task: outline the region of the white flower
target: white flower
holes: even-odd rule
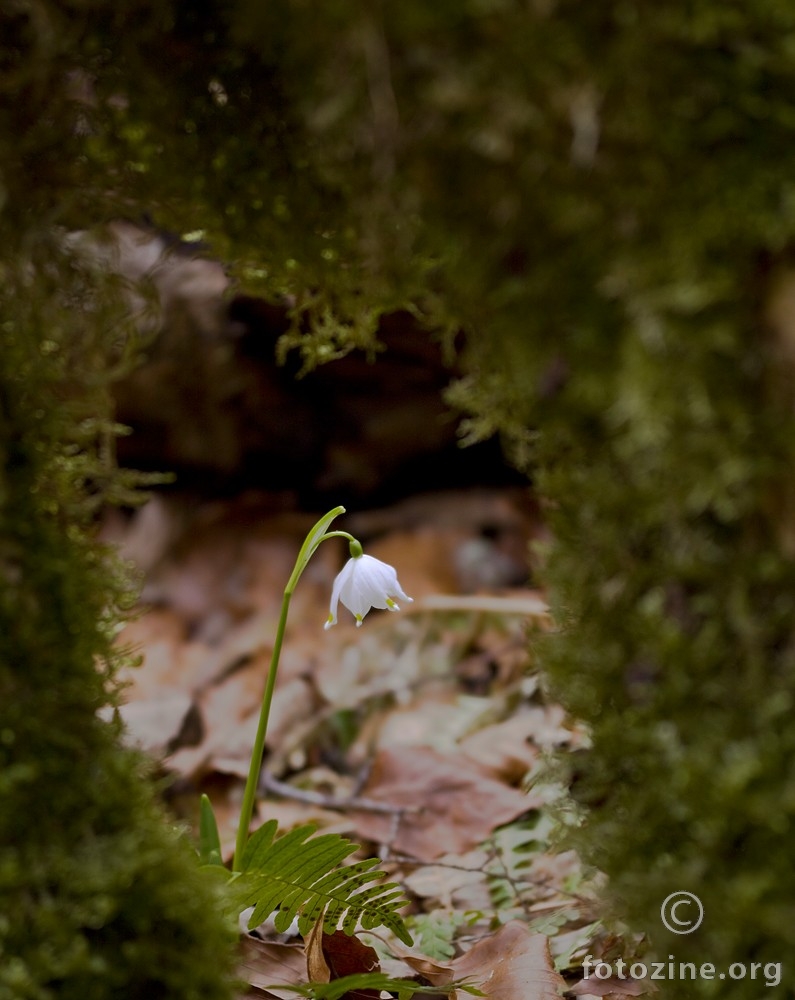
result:
[[[399,610],[395,597],[408,601],[413,601],[402,589],[398,581],[396,571],[392,566],[368,555],[352,556],[337,576],[333,586],[329,615],[324,627],[328,629],[337,622],[337,610],[339,601],[353,613],[357,626],[361,626],[363,619],[371,608]]]

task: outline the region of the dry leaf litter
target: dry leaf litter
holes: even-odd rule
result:
[[[550,627],[543,595],[528,586],[527,546],[539,529],[525,491],[476,489],[418,496],[381,510],[347,514],[339,523],[362,540],[366,552],[396,566],[404,589],[416,599],[397,616],[373,611],[362,630],[347,622],[324,632],[331,584],[348,553],[341,541],[323,544],[305,572],[293,598],[271,716],[256,824],[275,817],[283,830],[308,822],[359,841],[403,885],[412,903],[405,913],[416,942],[411,950],[385,934],[361,933],[348,944],[325,933],[306,943],[270,933],[266,925],[243,938],[239,972],[254,996],[292,997],[291,985],[373,969],[469,996],[449,984],[465,980],[496,1000],[550,999],[575,981],[578,962],[589,952],[597,958],[615,946],[600,930],[586,882],[574,855],[549,850],[560,791],[548,777],[548,751],[582,746],[585,736],[544,693],[528,653],[530,632]],[[230,501],[190,502],[178,496],[156,496],[131,516],[109,512],[102,532],[143,575],[141,610],[119,635],[120,644],[141,656],[140,666],[126,670],[123,715],[129,740],[151,754],[168,779],[166,795],[175,812],[193,823],[200,792],[209,793],[218,818],[225,855],[232,857],[236,823],[284,586],[303,538],[317,516],[284,510],[268,494],[252,493]],[[632,995],[638,984],[607,984],[623,991],[598,995]]]

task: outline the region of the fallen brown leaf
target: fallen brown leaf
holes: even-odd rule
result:
[[[534,798],[495,780],[461,754],[443,755],[427,747],[384,748],[377,754],[368,780],[361,792],[362,797],[394,806],[393,815],[354,811],[350,813],[359,836],[390,846],[396,851],[429,863],[447,853],[463,853],[486,839],[494,828],[510,821],[539,804]]]
[[[132,668],[124,668],[120,676],[124,686],[124,702],[156,699],[166,692],[192,693],[207,679],[204,662],[208,651],[205,645],[187,640],[184,622],[170,609],[154,609],[127,623],[121,632],[118,641],[120,646],[142,656],[142,665]]]
[[[451,982],[451,966],[442,964],[425,956],[406,953],[402,956],[404,962],[434,985],[443,985]]]
[[[465,529],[423,525],[411,531],[395,531],[368,545],[368,552],[389,564],[401,566],[400,580],[405,590],[414,600],[436,593],[461,593],[462,585],[456,557],[458,549],[470,539],[470,533]]]
[[[568,992],[576,996],[589,997],[613,997],[618,999],[630,996],[634,997],[658,992],[657,988],[653,983],[640,981],[628,976],[622,978],[613,976],[603,979],[592,976],[579,982],[568,988]]]
[[[327,983],[351,975],[381,971],[377,954],[374,949],[364,944],[354,935],[349,935],[339,930],[331,934],[324,933],[320,920],[313,928],[306,940],[306,955],[307,973],[309,981]],[[342,1000],[378,1000],[379,992],[375,990],[355,990],[345,993]]]
[[[101,533],[102,541],[117,544],[121,559],[132,561],[138,570],[149,573],[179,536],[182,529],[183,516],[178,503],[170,502],[162,496],[156,495],[137,509],[129,520],[116,508],[109,508],[104,512]]]
[[[550,704],[542,706],[532,705],[525,710],[525,714],[529,716],[528,723],[532,725],[530,737],[536,745],[545,749],[550,749],[567,744],[576,746],[581,744],[583,737],[582,731],[568,726],[566,711],[559,704]]]
[[[538,750],[528,742],[532,737],[536,727],[536,717],[524,711],[502,722],[484,727],[461,741],[459,745],[460,750],[494,777],[512,783],[518,782],[527,773],[538,758]]]
[[[514,921],[505,925],[493,935],[478,942],[466,953],[451,963],[453,978],[471,980],[491,1000],[559,1000],[560,991],[565,985],[564,980],[554,969],[546,935],[531,933],[524,924]]]
[[[161,757],[165,755],[181,733],[192,706],[192,700],[188,694],[177,692],[165,692],[157,699],[133,701],[120,706],[119,713],[125,726],[125,736],[126,740],[143,750]]]
[[[251,986],[268,991],[268,995],[277,997],[281,1000],[295,1000],[295,992],[288,989],[282,989],[278,987],[303,984],[306,980],[304,950],[302,946],[267,942],[245,935],[240,940],[240,959],[237,969],[237,976]]]
[[[408,702],[386,709],[372,718],[373,727],[365,727],[354,745],[354,753],[362,747],[368,736],[372,746],[395,748],[406,745],[431,747],[441,753],[454,752],[459,739],[487,714],[491,706],[486,699],[469,697],[460,692],[454,682],[447,680],[426,683],[411,696]]]
[[[482,991],[489,1000],[559,1000],[559,992],[565,985],[563,978],[554,970],[547,937],[530,931],[523,922],[513,921],[504,925],[494,934],[478,942],[464,954],[445,965],[422,956],[401,953],[403,960],[435,986],[446,985],[459,980],[465,980]]]
[[[246,777],[259,719],[259,713],[270,658],[262,655],[255,657],[220,681],[202,691],[195,704],[202,722],[203,738],[199,746],[182,748],[170,757],[167,765],[185,777],[193,777],[203,769],[213,768]],[[271,716],[274,721],[268,732],[268,746],[272,745],[300,720],[312,715],[316,702],[311,687],[306,681],[297,678],[278,687],[274,693]]]
[[[481,848],[461,855],[443,855],[436,864],[425,864],[402,876],[402,881],[410,891],[422,900],[435,900],[443,908],[453,910],[484,910],[489,907],[490,899],[485,870],[491,856]]]

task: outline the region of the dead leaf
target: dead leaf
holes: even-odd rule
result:
[[[268,995],[276,996],[282,1000],[295,1000],[295,991],[278,987],[303,984],[305,980],[305,961],[303,946],[265,942],[245,934],[240,941],[241,958],[237,967],[237,976],[251,986],[268,991]]]
[[[216,683],[209,686],[199,695],[198,704],[214,753],[228,748],[230,740],[234,742],[236,730],[248,716],[258,712],[264,690],[269,660],[266,654],[253,657]]]
[[[414,894],[422,900],[435,900],[444,909],[486,909],[490,901],[486,876],[484,872],[490,856],[484,850],[476,850],[462,855],[446,855],[439,859],[439,864],[425,864],[402,876],[402,883]]]
[[[526,492],[483,489],[466,489],[414,496],[386,510],[360,513],[349,518],[353,531],[383,536],[368,543],[368,551],[393,564],[398,556],[406,565],[407,592],[415,596],[411,589],[413,585],[417,596],[433,593],[470,593],[480,589],[509,586],[525,582],[529,574],[527,553],[529,540],[537,532],[533,525],[537,520]]]
[[[147,572],[151,571],[178,537],[181,530],[181,516],[178,505],[159,495],[155,495],[134,513],[120,549],[120,554],[123,559],[132,561],[138,569]]]
[[[262,655],[252,659],[220,681],[202,691],[196,703],[205,736],[199,746],[180,749],[169,758],[167,766],[186,777],[193,777],[202,770],[213,768],[245,778],[259,720],[259,714],[270,658]],[[313,714],[316,702],[311,686],[305,681],[297,678],[277,686],[271,708],[272,723],[268,732],[268,747],[272,746],[300,721]]]
[[[168,767],[185,777],[194,777],[207,768],[213,757],[240,758],[250,755],[256,730],[256,721],[248,724],[247,720],[255,718],[264,688],[267,663],[255,658],[242,666],[218,683],[205,688],[198,697],[196,705],[202,724],[203,738],[198,746],[181,748],[168,759]]]
[[[324,935],[323,926],[323,920],[319,919],[313,926],[309,934],[305,939],[305,951],[307,975],[308,979],[313,982],[326,983],[331,982],[331,970],[325,958],[322,945]]]
[[[543,706],[532,705],[528,707],[525,714],[529,716],[528,723],[531,727],[528,738],[538,746],[544,749],[549,749],[568,744],[576,746],[582,742],[582,733],[567,725],[567,716],[565,711],[559,704],[550,704]]]
[[[331,934],[324,933],[322,919],[315,924],[306,941],[307,974],[309,981],[327,983],[351,975],[381,971],[377,954],[374,949],[364,944],[354,935],[349,935],[339,930]],[[354,990],[346,993],[341,1000],[378,1000],[379,992],[375,990]]]
[[[472,981],[490,1000],[559,1000],[560,989],[565,988],[565,981],[554,969],[546,935],[531,933],[525,925],[516,920],[502,926],[499,931],[475,944],[471,949],[451,963],[452,979]]]
[[[377,747],[397,747],[407,745],[432,747],[441,753],[455,752],[456,745],[462,736],[482,722],[491,710],[491,704],[485,699],[464,695],[450,679],[426,683],[411,695],[407,703],[385,709],[382,713],[373,716],[371,726],[363,727],[359,739],[353,744],[352,753],[354,759],[362,753],[367,738]]]
[[[125,625],[119,636],[118,642],[121,648],[131,650],[134,655],[143,654],[140,666],[124,669],[119,676],[124,685],[124,701],[155,700],[165,692],[193,693],[206,678],[203,662],[207,656],[207,646],[187,640],[185,624],[174,612],[167,609],[154,609]]]
[[[396,531],[368,545],[368,553],[392,565],[400,566],[400,579],[405,591],[416,600],[434,593],[461,593],[462,585],[457,565],[457,553],[459,548],[472,538],[468,529],[423,525],[411,531]]]
[[[452,969],[451,965],[442,965],[424,955],[413,955],[405,952],[402,957],[407,965],[425,978],[433,985],[443,985],[451,982]]]
[[[349,518],[349,530],[358,535],[374,536],[421,526],[451,526],[468,529],[475,536],[486,526],[501,533],[517,533],[526,535],[538,517],[530,493],[524,488],[503,488],[471,487],[466,489],[453,489],[415,494],[386,507],[352,513]]]
[[[119,713],[125,726],[125,739],[139,748],[161,757],[165,755],[182,730],[192,706],[192,701],[189,695],[177,692],[165,693],[157,700],[134,701],[120,706]]]
[[[349,818],[343,814],[325,809],[320,806],[294,801],[280,800],[271,796],[258,805],[258,825],[269,819],[276,819],[280,830],[287,831],[295,827],[309,823],[316,825],[322,832],[334,833],[349,836],[353,833],[353,824]]]
[[[130,519],[116,508],[109,508],[104,512],[101,533],[102,540],[107,543],[116,544],[121,558],[133,562],[138,570],[149,573],[177,538],[181,529],[181,515],[177,503],[172,503],[162,496],[154,495],[150,500],[135,511]]]
[[[454,981],[465,980],[482,991],[484,995],[492,1000],[559,1000],[559,993],[566,985],[562,977],[554,969],[546,935],[531,932],[522,922],[513,921],[504,925],[494,934],[478,942],[464,954],[444,965],[421,955],[400,954],[403,960],[435,986],[447,985]]]
[[[427,747],[384,748],[377,755],[361,796],[395,807],[393,815],[352,811],[349,816],[354,820],[359,836],[390,846],[395,850],[429,863],[447,853],[463,853],[486,839],[494,828],[510,821],[538,804],[532,794],[527,795],[491,778],[469,759],[460,754],[443,755]]]
[[[658,992],[657,987],[652,983],[633,979],[630,975],[623,978],[611,976],[602,980],[595,976],[591,976],[568,988],[568,992],[576,996],[589,997],[612,997],[616,998],[641,996],[645,994]]]
[[[504,721],[483,728],[462,740],[459,745],[460,750],[484,769],[487,773],[510,783],[517,783],[527,773],[538,758],[538,750],[527,742],[532,736],[536,726],[536,717],[525,711]]]

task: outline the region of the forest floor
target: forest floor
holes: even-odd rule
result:
[[[551,628],[543,595],[530,586],[529,543],[543,534],[527,490],[473,489],[418,496],[381,510],[348,513],[333,524],[360,537],[366,552],[395,566],[402,586],[415,600],[396,614],[372,611],[359,630],[341,606],[338,626],[324,632],[333,580],[349,554],[343,539],[323,543],[305,572],[293,597],[268,732],[265,767],[253,826],[275,817],[282,832],[305,822],[352,838],[402,886],[410,904],[403,913],[415,943],[410,949],[383,930],[356,933],[367,953],[346,959],[333,939],[323,942],[329,977],[372,967],[376,955],[382,971],[463,997],[450,983],[465,981],[498,1000],[574,995],[625,996],[647,992],[650,985],[629,979],[583,980],[583,959],[625,955],[628,944],[602,929],[594,885],[573,852],[556,847],[561,826],[574,820],[572,806],[557,779],[556,758],[587,744],[587,735],[547,694],[532,655],[534,640]],[[156,496],[130,517],[109,513],[103,532],[139,570],[143,583],[140,611],[119,636],[121,644],[140,655],[141,665],[125,670],[123,716],[130,741],[153,755],[164,775],[166,802],[181,819],[195,827],[200,792],[209,794],[218,818],[225,861],[232,858],[236,825],[284,588],[301,543],[318,514],[295,514],[280,498],[253,493],[228,501],[198,501],[175,495]],[[309,977],[304,944],[298,934],[278,934],[268,923],[241,938],[240,977],[249,985],[245,997],[293,997]]]

